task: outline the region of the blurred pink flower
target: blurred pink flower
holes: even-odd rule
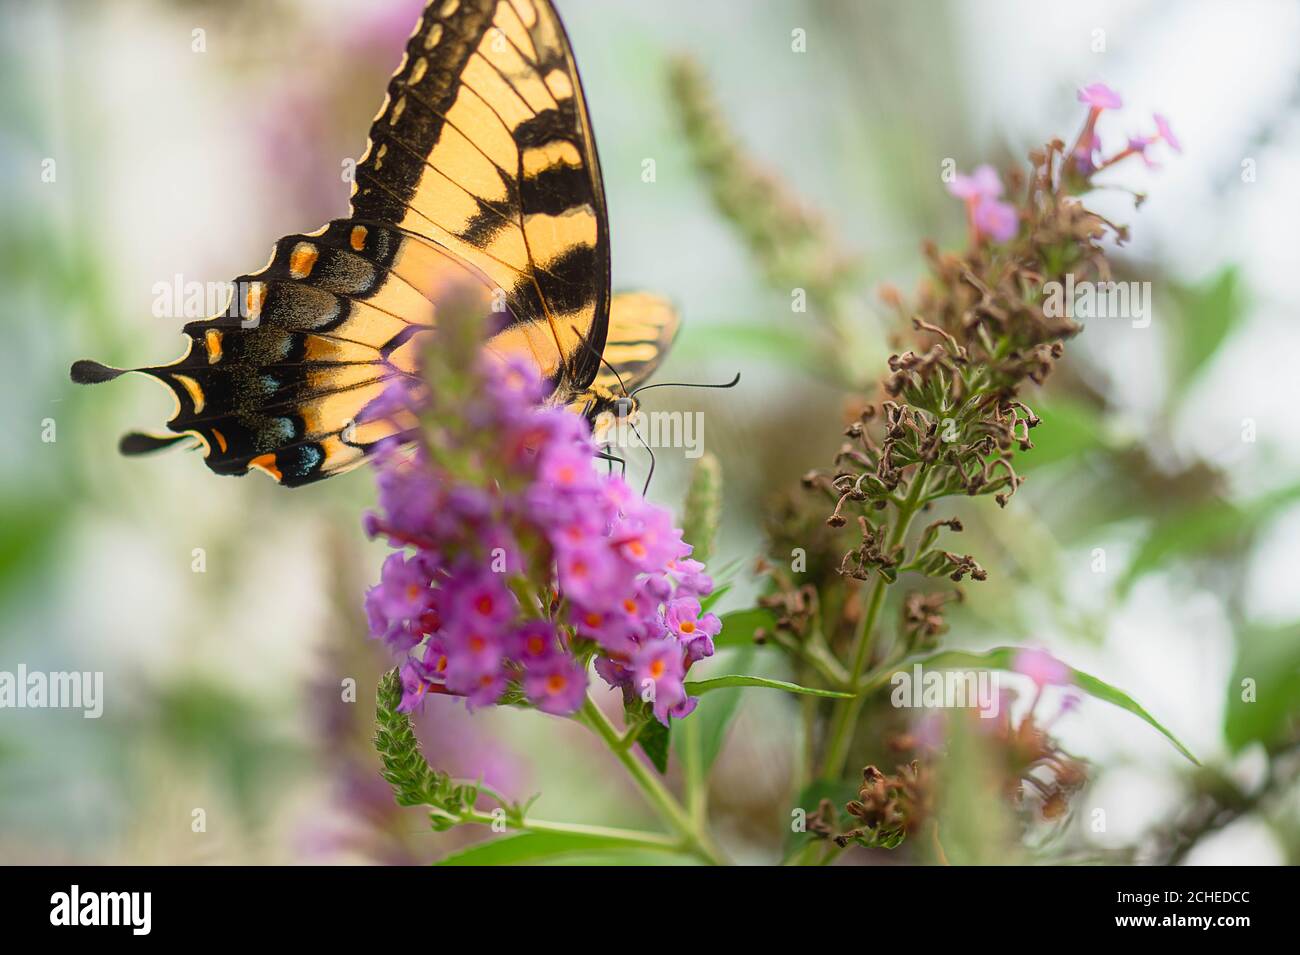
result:
[[[972,242],[979,242],[983,237],[999,242],[1007,241],[1016,235],[1019,225],[1018,213],[1013,205],[997,198],[1003,194],[1004,188],[997,171],[989,164],[978,166],[970,175],[957,174],[947,187],[949,193],[965,201]]]
[[[1073,683],[1072,672],[1068,666],[1043,649],[1022,649],[1016,654],[1013,664],[1014,671],[1029,677],[1040,689],[1050,685],[1068,685]]]
[[[966,200],[1000,197],[1005,190],[996,171],[991,165],[985,164],[976,168],[969,176],[957,174],[947,188],[951,195]]]
[[[1099,111],[1106,109],[1118,109],[1122,107],[1122,100],[1119,94],[1103,83],[1097,82],[1082,88],[1077,92],[1079,101],[1088,104],[1092,110]]]
[[[1163,141],[1176,152],[1181,153],[1181,144],[1173,132],[1166,118],[1160,113],[1153,116],[1158,131],[1154,135],[1130,137],[1124,150],[1104,160],[1092,160],[1088,169],[1079,171],[1090,172],[1109,167],[1133,155],[1139,155],[1149,169],[1159,169],[1159,164],[1153,160],[1149,153],[1150,148]]]
[[[974,225],[977,232],[998,242],[1008,241],[1017,234],[1019,227],[1019,218],[1017,210],[1012,204],[999,200],[987,198],[976,203],[974,209]]]
[[[1157,137],[1162,140],[1172,149],[1177,153],[1182,153],[1181,143],[1172,131],[1167,119],[1163,114],[1155,113],[1153,118],[1157,128]]]

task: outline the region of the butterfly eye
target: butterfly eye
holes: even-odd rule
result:
[[[629,417],[632,413],[633,409],[633,403],[631,398],[625,397],[617,399],[615,403],[616,414],[620,419]]]

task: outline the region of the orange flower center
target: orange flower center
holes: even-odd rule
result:
[[[549,693],[558,693],[562,691],[566,688],[568,681],[566,676],[561,673],[554,673],[549,676],[546,683],[546,688]]]
[[[666,663],[661,659],[656,659],[651,664],[649,670],[651,677],[656,681],[662,677],[666,669]]]
[[[696,626],[694,622],[688,620],[681,622],[680,627],[682,633],[687,634],[692,633],[696,630]]]

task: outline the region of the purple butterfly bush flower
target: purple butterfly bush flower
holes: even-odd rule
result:
[[[965,202],[973,241],[978,242],[986,238],[998,242],[1007,241],[1015,236],[1019,230],[1019,216],[1015,206],[998,198],[1003,194],[1004,187],[995,169],[988,165],[980,165],[969,176],[958,174],[948,186],[948,192]]]
[[[1177,153],[1182,153],[1182,147],[1180,142],[1173,132],[1166,117],[1159,113],[1157,113],[1152,116],[1157,129],[1157,137],[1164,142]]]
[[[547,620],[539,619],[531,619],[516,626],[511,633],[509,654],[526,667],[533,664],[542,664],[554,658],[562,649],[560,638],[554,624]]]
[[[646,501],[619,477],[598,472],[590,430],[585,420],[562,409],[538,407],[547,390],[530,363],[500,358],[486,351],[456,356],[460,334],[429,358],[446,366],[427,369],[429,384],[401,375],[366,414],[366,420],[389,419],[398,435],[376,454],[379,509],[365,518],[365,532],[394,546],[365,602],[370,631],[397,657],[403,686],[403,711],[419,708],[431,693],[461,697],[469,708],[524,701],[547,713],[570,716],[586,699],[590,664],[606,682],[646,699],[661,722],[694,709],[683,684],[690,665],[710,655],[722,623],[699,605],[714,585],[667,511]]]
[[[679,596],[691,595],[704,596],[712,592],[714,584],[712,578],[706,573],[704,563],[688,558],[669,560],[667,565],[669,577],[676,583],[677,592]]]
[[[1165,116],[1158,113],[1153,117],[1156,128],[1154,135],[1129,137],[1125,148],[1108,158],[1103,155],[1102,142],[1096,130],[1098,120],[1105,111],[1123,108],[1123,98],[1107,85],[1098,81],[1078,90],[1078,100],[1088,106],[1088,114],[1074,145],[1064,154],[1063,173],[1085,184],[1097,173],[1133,155],[1140,156],[1149,168],[1158,168],[1150,153],[1151,148],[1162,142],[1176,153],[1181,153],[1182,146]],[[966,209],[970,241],[973,247],[989,241],[999,243],[1013,240],[1020,232],[1020,214],[1015,205],[1003,199],[1004,186],[996,170],[990,165],[981,165],[969,174],[957,174],[947,186],[948,192],[963,201]]]
[[[1181,144],[1164,116],[1158,113],[1153,115],[1156,131],[1153,135],[1131,137],[1125,150],[1103,163],[1104,167],[1135,154],[1140,156],[1148,168],[1159,169],[1159,164],[1153,160],[1149,154],[1151,148],[1162,142],[1176,153],[1182,153]]]
[[[1153,135],[1129,137],[1124,148],[1108,158],[1103,156],[1101,140],[1096,131],[1097,122],[1103,112],[1122,108],[1123,102],[1119,93],[1102,83],[1093,83],[1079,90],[1077,99],[1090,107],[1082,130],[1069,153],[1074,174],[1086,178],[1131,156],[1139,156],[1149,168],[1159,168],[1148,151],[1161,141],[1176,153],[1182,153],[1182,148],[1166,117],[1158,113],[1152,116],[1157,130]]]
[[[1120,109],[1123,105],[1121,96],[1107,85],[1100,82],[1096,82],[1082,88],[1078,92],[1078,100],[1088,105],[1091,110],[1099,112],[1108,109]]]
[[[979,235],[987,237],[997,242],[1004,242],[1014,238],[1019,230],[1019,214],[1013,205],[1004,201],[987,199],[977,203],[974,208],[973,215],[974,228]]]
[[[571,656],[557,654],[546,660],[528,667],[524,676],[524,689],[527,696],[539,710],[558,715],[567,715],[578,709],[583,703],[587,686],[587,677],[584,667]]]
[[[1003,194],[1003,185],[995,169],[986,163],[975,169],[969,176],[958,173],[948,187],[948,191],[953,195],[964,200],[995,199]]]
[[[685,669],[680,648],[671,640],[649,641],[639,647],[632,656],[629,677],[635,691],[651,703],[655,716],[662,722],[667,723],[669,715],[685,715],[681,712],[688,702],[683,683]]]
[[[1082,88],[1078,92],[1078,100],[1089,106],[1089,112],[1083,129],[1071,152],[1074,168],[1080,175],[1087,176],[1101,167],[1099,156],[1101,147],[1101,142],[1095,131],[1097,122],[1103,111],[1123,108],[1122,99],[1119,94],[1104,83],[1096,82]]]
[[[1045,650],[1030,648],[1019,650],[1013,662],[1013,670],[1028,677],[1041,689],[1046,686],[1061,686],[1073,684],[1073,676],[1070,668]]]
[[[700,602],[693,596],[676,598],[668,603],[664,617],[667,628],[687,650],[689,658],[696,660],[713,655],[713,639],[721,630],[721,620],[713,613],[702,614]]]

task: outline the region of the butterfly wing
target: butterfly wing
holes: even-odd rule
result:
[[[483,309],[505,310],[506,326],[490,343],[496,352],[526,354],[552,383],[555,400],[563,401],[587,387],[596,374],[607,328],[609,272],[608,227],[598,161],[572,51],[552,6],[541,0],[432,0],[415,28],[355,174],[352,219],[333,222],[317,233],[281,239],[265,269],[239,278],[226,314],[186,325],[187,353],[170,365],[136,369],[166,384],[178,402],[167,436],[131,434],[121,442],[124,453],[148,452],[193,436],[201,444],[209,468],[225,475],[259,469],[292,487],[349,470],[395,428],[390,422],[356,423],[393,376],[414,371],[417,337],[433,324],[440,289],[467,281],[483,295]],[[106,380],[122,372],[84,360],[73,365],[73,380],[88,383]]]
[[[219,474],[240,475],[254,467],[290,487],[310,483],[356,466],[377,442],[395,433],[392,421],[358,423],[366,406],[380,395],[393,377],[415,372],[420,333],[432,327],[440,292],[452,284],[477,289],[483,310],[491,309],[492,284],[446,250],[412,238],[387,224],[354,220],[336,220],[315,234],[289,236],[279,241],[266,268],[235,280],[230,303],[223,315],[183,326],[188,346],[183,357],[168,365],[134,369],[167,385],[177,403],[167,436],[130,433],[120,447],[127,454],[151,451],[191,437],[200,443],[208,466]],[[89,384],[115,377],[122,372],[83,360],[71,369],[74,380]]]
[[[680,327],[680,319],[673,305],[662,297],[644,292],[629,292],[616,294],[612,300],[609,327],[603,355],[608,365],[602,365],[592,384],[593,390],[635,390],[651,376],[666,356]]]
[[[520,325],[509,333],[529,348],[560,401],[586,388],[596,375],[607,329],[610,271],[607,213],[598,158],[575,60],[557,13],[547,0],[434,0],[425,10],[371,129],[369,146],[356,171],[352,208],[358,217],[394,222],[402,230],[441,245],[474,266],[501,289]]]
[[[678,314],[670,302],[659,296],[644,292],[618,293],[612,299],[608,332],[601,366],[586,390],[572,398],[567,405],[569,409],[588,418],[599,442],[609,421],[602,425],[599,420],[605,412],[614,412],[619,400],[634,391],[652,375],[667,355],[680,326]]]

